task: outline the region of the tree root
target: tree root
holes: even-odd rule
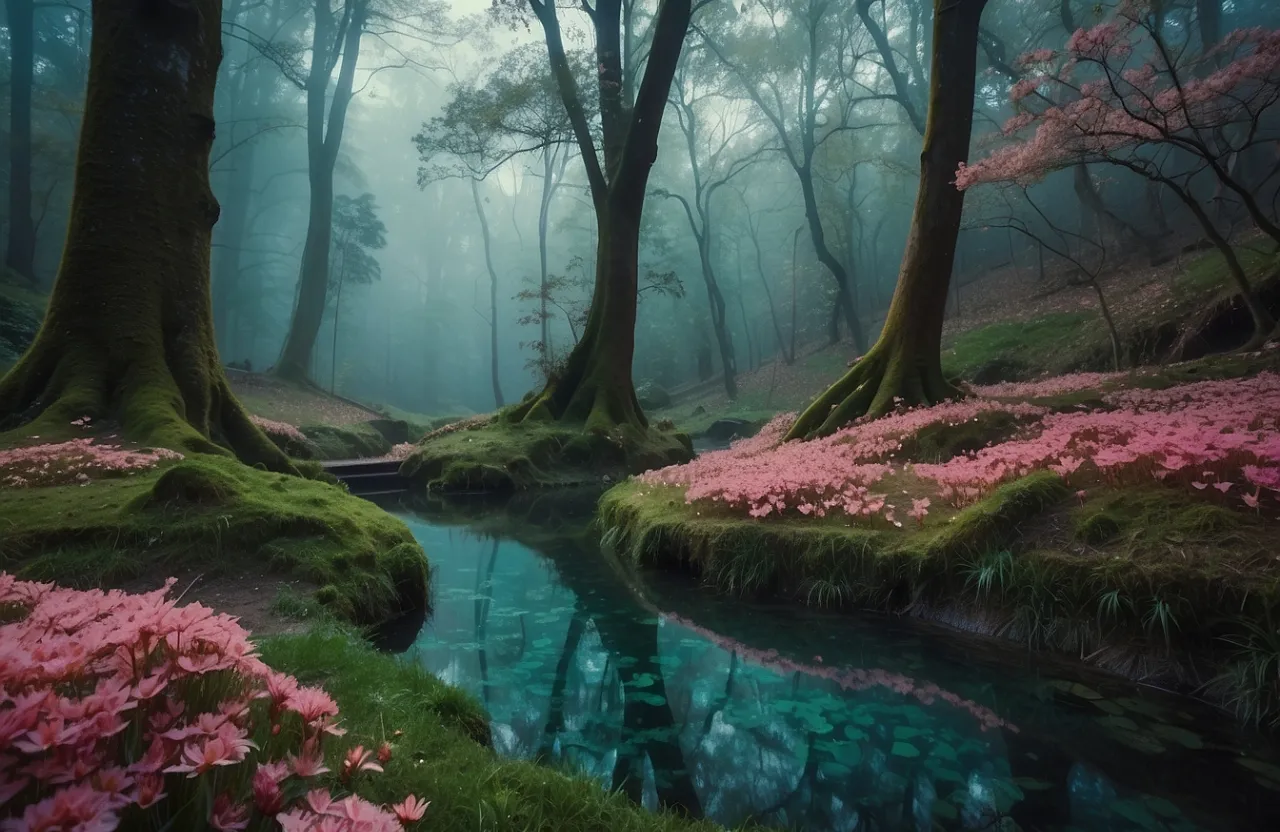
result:
[[[962,392],[943,377],[940,367],[907,360],[895,350],[876,346],[855,364],[843,377],[822,394],[801,414],[788,433],[786,439],[808,439],[829,435],[862,417],[877,417],[885,415],[900,407],[926,406],[961,397]]]

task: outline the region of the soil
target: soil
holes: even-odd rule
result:
[[[172,597],[180,599],[180,604],[199,602],[217,611],[237,617],[242,626],[257,637],[302,632],[306,629],[305,623],[284,618],[272,610],[274,600],[282,589],[289,588],[301,595],[309,596],[316,588],[304,580],[264,575],[206,577],[202,573],[191,570],[175,570],[173,575],[177,580]],[[157,576],[147,576],[125,582],[120,588],[128,592],[137,593],[155,590],[163,586],[164,578]]]

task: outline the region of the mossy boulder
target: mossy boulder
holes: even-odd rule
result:
[[[51,580],[74,586],[105,586],[149,574],[161,579],[177,569],[193,568],[210,577],[221,574],[252,580],[261,574],[284,573],[323,591],[329,606],[343,617],[362,624],[377,624],[428,603],[427,559],[406,525],[369,502],[351,496],[341,487],[300,477],[257,470],[223,457],[192,455],[178,462],[125,477],[90,481],[89,485],[7,489],[0,503],[0,522],[5,530],[0,568],[30,579]]]
[[[450,491],[507,491],[538,487],[566,486],[621,478],[625,475],[692,459],[693,453],[689,436],[674,431],[651,428],[643,432],[626,429],[609,432],[592,432],[548,422],[511,422],[495,419],[462,429],[428,435],[404,463],[400,472],[422,488]]]
[[[669,407],[673,401],[669,392],[661,385],[653,381],[645,381],[636,388],[637,399],[642,409],[646,411],[650,411]]]
[[[384,456],[390,452],[392,444],[375,423],[386,423],[394,420],[374,420],[341,426],[329,425],[315,425],[303,426],[298,429],[316,448],[314,459],[325,460],[354,459]]]

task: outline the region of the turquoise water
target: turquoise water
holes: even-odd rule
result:
[[[699,591],[687,577],[633,573],[603,554],[588,526],[594,495],[568,492],[509,500],[477,499],[392,507],[424,546],[433,564],[433,614],[399,646],[437,675],[473,693],[488,709],[498,752],[580,771],[650,807],[670,805],[732,825],[748,820],[788,828],[815,830],[1259,830],[1280,828],[1280,762],[1274,748],[1197,702],[1125,683],[1007,645],[884,616],[824,614],[783,604],[751,603]]]

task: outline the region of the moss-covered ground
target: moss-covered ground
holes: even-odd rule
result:
[[[407,609],[426,605],[428,572],[423,552],[403,523],[333,484],[254,469],[224,457],[192,456],[127,476],[94,479],[87,484],[5,489],[0,497],[0,568],[30,579],[49,580],[80,587],[117,585],[127,580],[193,570],[210,577],[224,575],[251,580],[257,576],[277,574],[299,578],[314,589],[316,598],[342,618],[361,623],[379,623]]]
[[[1158,677],[1190,688],[1213,682],[1215,674],[1238,672],[1243,664],[1275,677],[1280,651],[1272,622],[1280,621],[1280,552],[1275,525],[1256,516],[1200,503],[1159,488],[1099,489],[1080,500],[1053,474],[1043,471],[1005,485],[980,502],[959,511],[938,506],[922,529],[856,528],[840,517],[748,520],[722,506],[686,505],[682,488],[625,482],[605,493],[598,514],[609,544],[637,564],[689,570],[721,592],[788,596],[806,604],[908,613],[1023,642],[1034,648],[1065,651],[1134,677]],[[1260,703],[1273,679],[1254,689],[1218,684],[1216,693],[1253,719],[1275,711],[1280,702]],[[885,486],[911,493],[911,484],[904,479]]]
[[[688,435],[654,426],[643,433],[625,428],[609,433],[586,432],[579,426],[563,426],[557,423],[530,421],[514,423],[505,420],[500,412],[495,418],[470,420],[457,429],[448,428],[428,434],[403,464],[400,472],[425,489],[448,491],[504,491],[596,483],[691,459],[692,449]]]
[[[436,679],[418,666],[373,651],[367,643],[345,630],[321,623],[305,634],[273,637],[261,643],[263,657],[273,668],[293,674],[304,683],[322,684],[337,700],[343,727],[349,731],[341,743],[376,748],[384,741],[392,746],[392,758],[382,774],[363,775],[359,793],[375,802],[396,803],[410,793],[432,802],[422,825],[433,830],[503,832],[600,832],[666,832],[721,829],[712,823],[688,821],[669,813],[648,813],[620,794],[603,791],[597,783],[527,762],[499,758],[489,747],[488,721],[478,704],[465,694]]]

